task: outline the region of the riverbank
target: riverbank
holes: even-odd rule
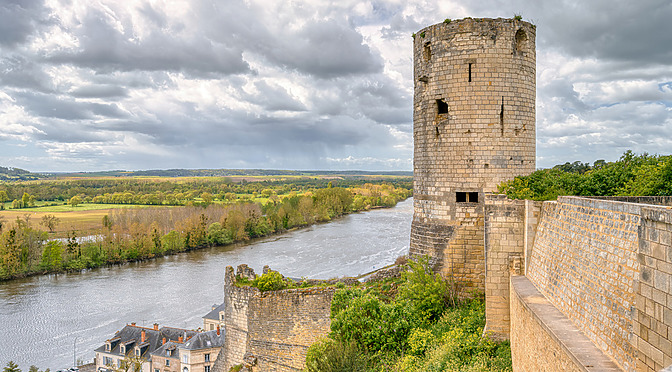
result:
[[[24,221],[17,219],[15,226],[0,235],[0,280],[10,280],[29,276],[82,271],[88,269],[130,262],[136,262],[214,246],[223,246],[289,231],[297,227],[305,227],[332,220],[341,216],[378,207],[391,207],[410,196],[411,190],[387,186],[385,195],[366,199],[345,189],[336,187],[316,190],[313,195],[287,197],[281,201],[264,204],[242,203],[227,205],[212,204],[205,207],[184,207],[127,209],[115,210],[103,218],[103,228],[94,234],[98,238],[91,242],[82,242],[74,230],[63,240],[48,240],[46,232],[34,228],[28,219]],[[363,205],[362,200],[369,201]]]

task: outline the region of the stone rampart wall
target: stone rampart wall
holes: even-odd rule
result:
[[[636,287],[636,304],[637,314],[634,320],[634,332],[633,343],[639,351],[638,356],[639,362],[637,366],[637,371],[660,371],[662,368],[672,366],[672,216],[672,210],[668,208],[647,207],[642,209],[642,223],[639,236],[638,259],[640,270]]]
[[[609,357],[602,352],[584,335],[580,332],[576,326],[545,298],[525,276],[515,276],[510,277],[511,341],[513,371],[518,372],[562,372],[571,371],[620,372],[621,370]]]
[[[626,370],[633,370],[637,356],[636,350],[631,344],[635,294],[633,284],[637,278],[639,270],[637,254],[641,206],[637,204],[573,197],[560,197],[557,202],[544,202],[541,220],[538,227],[534,246],[530,259],[527,275],[540,291],[594,343]]]

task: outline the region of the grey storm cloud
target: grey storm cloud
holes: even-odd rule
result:
[[[76,88],[69,92],[71,96],[79,98],[122,98],[128,96],[128,89],[118,85],[113,85],[100,84],[96,85],[89,85],[83,86]]]
[[[290,32],[280,39],[272,40],[267,40],[265,45],[260,50],[270,61],[298,71],[322,78],[331,78],[339,76],[374,73],[381,71],[383,66],[381,58],[372,52],[368,46],[364,44],[361,34],[333,20],[325,21],[310,21],[299,30],[295,32]]]
[[[52,79],[49,75],[44,72],[43,66],[19,54],[8,54],[0,59],[0,86],[28,89],[43,92],[53,92]]]
[[[52,23],[53,20],[50,19],[48,9],[44,7],[44,0],[3,0],[0,4],[0,46],[7,47],[12,47],[22,43],[26,42],[29,37],[37,32],[44,26]]]
[[[96,118],[97,116],[109,118],[124,118],[127,114],[119,108],[117,104],[104,104],[92,102],[81,102],[65,97],[60,98],[52,95],[29,93],[16,93],[15,96],[21,105],[28,111],[38,116],[49,118],[53,118],[69,120],[90,120]]]
[[[90,10],[82,21],[81,27],[72,31],[80,41],[80,46],[74,50],[56,51],[44,58],[51,63],[67,63],[104,72],[141,70],[150,71],[179,71],[195,76],[213,76],[249,72],[249,67],[242,57],[242,50],[237,47],[215,42],[197,33],[180,36],[159,29],[139,40],[135,38],[130,27],[121,31],[113,25],[107,15],[97,10]]]
[[[619,61],[636,61],[649,65],[658,63],[668,65],[672,64],[672,49],[666,46],[672,45],[672,35],[669,31],[669,25],[672,18],[672,3],[667,0],[652,0],[615,2],[604,0],[581,2],[579,7],[574,1],[562,1],[549,6],[550,11],[559,6],[566,10],[561,17],[555,16],[550,12],[543,17],[546,30],[543,40],[550,46],[558,46],[572,55]]]

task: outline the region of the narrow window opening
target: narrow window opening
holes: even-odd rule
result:
[[[435,127],[436,135],[438,137],[440,133],[439,130],[438,126]]]
[[[437,99],[436,102],[437,106],[437,110],[438,114],[447,114],[448,112],[448,104],[444,101],[441,99]]]
[[[523,29],[520,29],[516,32],[515,37],[515,47],[514,51],[516,55],[523,55],[525,49],[526,43],[528,39],[527,35]]]
[[[423,53],[425,60],[429,61],[430,59],[431,61],[431,44],[430,42],[426,42],[424,45]]]
[[[504,133],[504,96],[502,96],[501,106],[500,113],[500,120],[501,134],[503,137]]]
[[[467,201],[467,193],[465,192],[456,192],[456,202],[458,203],[462,203]]]
[[[468,66],[468,82],[472,82],[472,63],[469,63]]]
[[[478,203],[478,192],[456,192],[456,202],[459,203]]]
[[[489,164],[487,162],[485,165],[484,163],[484,168],[487,169],[489,168]]]

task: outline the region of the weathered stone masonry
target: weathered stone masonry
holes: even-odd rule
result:
[[[544,203],[535,241],[526,264],[527,277],[511,277],[510,314],[510,328],[515,371],[536,371],[542,364],[547,371],[566,370],[560,367],[561,362],[573,361],[579,369],[591,366],[592,370],[657,371],[672,364],[672,294],[672,208],[638,203],[642,201],[670,205],[672,198],[596,198],[560,197],[557,201]],[[534,310],[546,302],[560,316],[550,316],[548,311]],[[494,316],[488,319],[488,323],[500,324],[505,321],[500,313],[493,312]],[[541,348],[537,341],[542,339],[554,342]],[[587,343],[594,346],[595,352],[587,352]],[[510,230],[511,234],[517,235],[518,231]],[[534,324],[539,325],[535,334]],[[539,352],[547,349],[555,352]],[[586,346],[576,347],[577,343]]]
[[[431,26],[417,32],[414,39],[414,209],[410,255],[430,255],[440,272],[466,287],[485,290],[484,211],[484,193],[494,191],[500,182],[535,171],[535,28],[529,23],[511,19],[465,19]]]
[[[305,365],[305,357],[307,349],[310,345],[328,333],[330,328],[330,309],[334,288],[320,287],[263,292],[254,287],[236,286],[233,267],[228,266],[225,274],[224,301],[226,305],[225,316],[225,345],[220,355],[224,362],[218,361],[221,369],[212,372],[227,371],[234,365],[241,364],[247,355],[256,360],[256,365],[252,366],[252,371],[301,371]],[[245,275],[254,276],[253,271]]]

